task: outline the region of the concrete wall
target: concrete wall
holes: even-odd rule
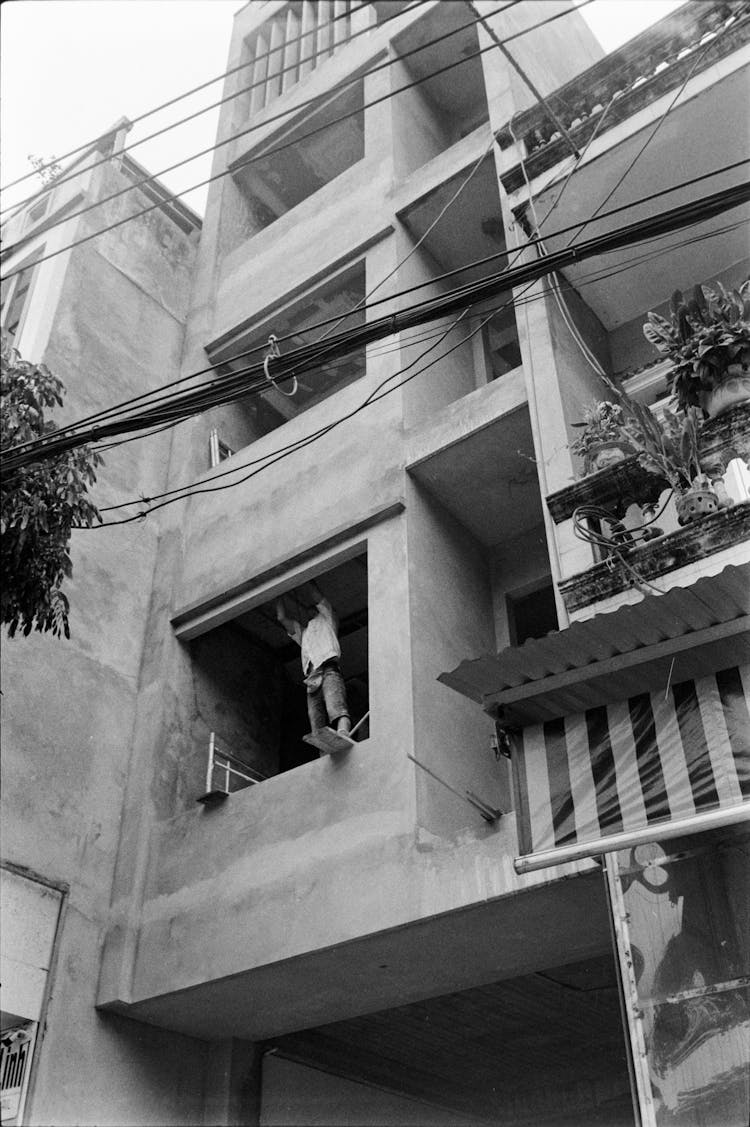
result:
[[[610,334],[610,346],[614,370],[620,374],[633,370],[661,359],[661,355],[643,336],[643,325],[647,317],[648,310],[644,310],[639,316],[613,330]],[[688,298],[694,284],[704,284],[710,286],[718,281],[727,288],[739,288],[750,274],[750,259],[744,258],[739,262],[725,270],[708,278],[685,277],[677,280]],[[669,319],[669,300],[654,308],[653,312]]]
[[[437,681],[438,674],[457,665],[465,656],[477,656],[495,650],[489,570],[486,554],[470,534],[414,481],[409,489],[409,564],[415,709],[414,756],[460,792],[471,789],[492,806],[507,809],[507,795],[502,792],[490,746],[493,725],[481,710]],[[421,827],[446,837],[464,828],[481,825],[481,817],[475,809],[424,772],[417,771],[418,819]]]
[[[46,1032],[38,1051],[27,1112],[34,1123],[184,1123],[201,1121],[203,1049],[201,1043],[145,1029],[123,1019],[99,1018],[94,1009],[99,945],[108,906],[127,773],[141,657],[157,543],[154,527],[138,525],[73,533],[73,580],[65,585],[71,602],[71,640],[35,634],[3,644],[4,858],[69,889],[60,926],[46,1014]],[[194,243],[157,211],[78,249],[68,260],[44,340],[36,333],[36,354],[64,383],[68,392],[58,420],[78,418],[171,379],[178,373]],[[165,486],[170,437],[163,435],[108,451],[91,498],[101,507],[157,491]],[[79,235],[142,205],[129,194],[81,222]],[[102,166],[89,186],[89,199],[129,184],[116,170]],[[38,287],[32,300],[48,307],[51,296]]]
[[[263,1096],[260,1121],[261,1127],[280,1127],[292,1123],[305,1124],[311,1127],[386,1127],[467,1127],[467,1118],[435,1105],[431,1105],[295,1063],[275,1056],[266,1055],[263,1064]]]

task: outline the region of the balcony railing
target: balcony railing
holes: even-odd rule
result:
[[[664,501],[668,483],[640,467],[636,455],[588,476],[545,498],[555,524],[573,520],[581,533],[590,528],[599,544],[597,561],[585,571],[563,578],[559,585],[567,610],[573,613],[640,584],[647,590],[654,579],[723,551],[750,542],[750,492],[747,473],[750,456],[750,404],[741,404],[706,422],[700,436],[701,469],[708,475],[725,507],[679,528],[672,501]],[[652,522],[654,507],[661,502],[657,526]],[[651,529],[644,538],[641,529]]]
[[[215,733],[211,732],[209,741],[208,762],[206,777],[206,792],[196,800],[205,805],[214,805],[224,800],[229,794],[266,780],[267,776],[255,770],[241,760],[220,748],[215,740]]]
[[[696,66],[696,51],[704,52],[699,59],[702,71],[745,44],[750,36],[750,14],[739,0],[727,0],[717,4],[691,4],[667,17],[604,58],[552,94],[547,101],[579,149],[583,149],[599,125],[606,108],[608,128],[648,105],[667,91],[680,85]],[[525,164],[525,174],[531,179],[555,165],[569,150],[544,107],[536,105],[513,118],[512,129],[506,125],[496,136],[501,149],[509,148],[517,140],[523,143],[529,158]],[[519,163],[504,173],[502,183],[509,194],[524,184],[524,171]]]

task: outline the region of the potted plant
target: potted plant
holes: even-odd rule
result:
[[[699,406],[711,418],[739,402],[750,400],[750,279],[738,290],[727,291],[719,282],[713,287],[696,285],[688,302],[679,289],[671,297],[669,321],[651,312],[642,329],[646,338],[658,351],[672,360],[675,365],[669,377],[670,389],[680,409]]]
[[[675,492],[678,522],[682,525],[718,510],[721,503],[709,477],[701,469],[699,450],[699,435],[703,422],[703,414],[697,406],[689,406],[683,411],[675,411],[667,407],[663,408],[660,419],[656,418],[648,408],[606,380],[619,399],[623,416],[622,426],[625,438],[637,452],[639,462],[645,470],[665,480]]]
[[[633,450],[625,433],[623,412],[620,405],[610,400],[592,401],[583,411],[583,421],[571,424],[576,428],[580,428],[582,432],[570,446],[571,451],[584,460],[584,474],[592,473],[625,459]]]

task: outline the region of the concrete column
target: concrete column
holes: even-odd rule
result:
[[[254,60],[251,83],[254,88],[251,93],[251,113],[257,112],[264,107],[266,99],[266,81],[268,69],[268,43],[265,35],[259,32],[256,38]]]
[[[300,60],[299,74],[300,80],[312,70],[314,65],[312,57],[316,49],[315,42],[316,38],[314,31],[316,24],[316,18],[315,7],[312,0],[303,0],[302,6],[301,27]]]
[[[325,61],[326,54],[331,52],[332,48],[332,28],[330,20],[330,10],[328,4],[319,2],[317,8],[317,20],[316,51],[320,53],[316,63],[317,67]]]
[[[261,1053],[253,1042],[236,1039],[226,1039],[209,1045],[206,1069],[204,1109],[204,1124],[208,1127],[214,1127],[218,1124],[224,1127],[258,1127],[260,1120],[261,1086]]]
[[[282,87],[282,75],[281,75],[284,39],[284,31],[281,17],[272,20],[270,35],[270,45],[268,63],[267,92],[266,104],[268,104],[280,95]]]
[[[334,0],[333,13],[335,21],[333,25],[334,33],[334,44],[337,46],[346,41],[349,35],[349,21],[346,17],[347,4],[347,0]]]
[[[299,40],[300,28],[300,20],[291,5],[287,12],[285,39],[285,49],[283,53],[282,80],[283,93],[298,82],[298,66],[300,55],[300,44]]]
[[[377,16],[375,10],[370,3],[360,7],[356,7],[350,14],[350,35],[368,27],[374,28],[377,24]],[[359,0],[354,0],[355,4],[359,3]]]

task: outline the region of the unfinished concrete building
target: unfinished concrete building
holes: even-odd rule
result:
[[[272,379],[290,351],[409,309],[561,248],[587,224],[586,239],[743,181],[735,133],[746,102],[749,18],[739,3],[689,5],[606,57],[570,3],[369,3],[249,2],[236,14],[214,171],[187,309],[179,373],[239,374],[279,343],[263,384],[170,430],[162,488],[190,494],[139,523],[80,544],[73,611],[87,623],[79,642],[23,641],[8,654],[19,776],[36,771],[39,788],[12,812],[5,856],[70,890],[58,927],[28,1094],[28,1122],[308,1124],[706,1125],[745,1125],[748,1112],[747,703],[748,405],[733,408],[712,431],[713,457],[734,506],[683,529],[666,503],[661,533],[623,559],[575,536],[579,506],[597,504],[628,521],[640,474],[634,458],[586,480],[569,448],[586,403],[602,397],[602,372],[650,404],[665,395],[666,365],[653,365],[640,325],[680,285],[740,282],[747,272],[746,204],[650,242],[579,262],[414,328],[402,329],[291,379]],[[313,579],[336,609],[355,741],[349,752],[321,757],[301,739],[308,727],[298,649],[279,626],[273,606]],[[44,779],[48,755],[84,797],[74,804],[79,837],[75,862],[28,834],[64,816]],[[102,639],[127,657],[127,701],[95,687]],[[97,551],[132,552],[136,534],[151,544],[143,578]],[[674,701],[694,702],[680,774],[669,751],[682,714]],[[655,750],[667,799],[654,814],[645,763]],[[644,738],[620,735],[632,700],[652,717]],[[77,675],[50,698],[36,676],[39,665]],[[692,787],[710,757],[715,794]],[[81,912],[89,924],[85,967],[75,925]],[[83,859],[101,855],[95,898]],[[174,372],[151,359],[155,385]]]

